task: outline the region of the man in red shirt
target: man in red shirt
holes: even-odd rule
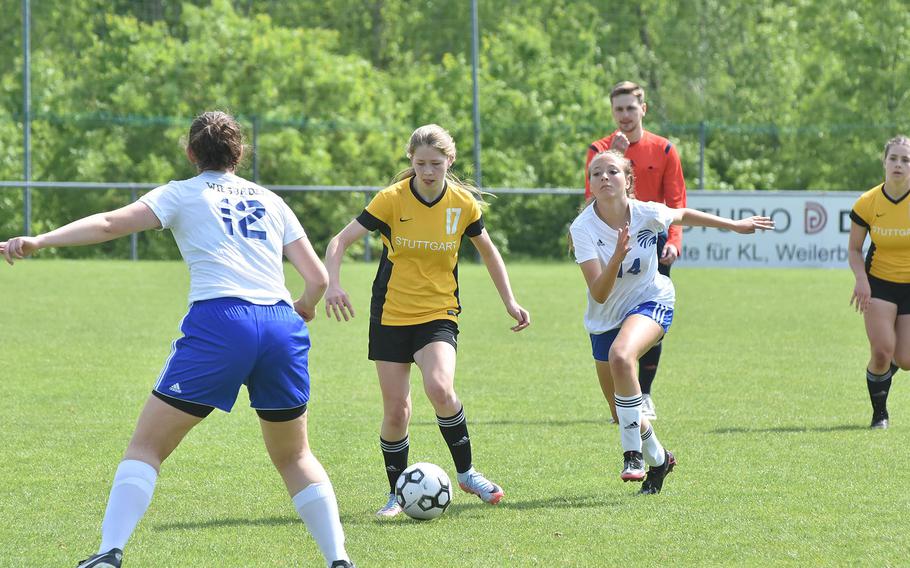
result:
[[[588,150],[585,169],[585,194],[587,199],[592,196],[587,173],[588,165],[596,154],[611,149],[622,152],[632,163],[635,180],[635,198],[642,201],[660,202],[672,208],[686,208],[686,188],[679,157],[673,145],[666,139],[643,129],[642,121],[647,111],[647,105],[644,101],[644,90],[636,83],[624,81],[614,86],[610,93],[612,113],[619,130],[591,144]],[[658,343],[639,360],[639,377],[643,398],[643,416],[654,419],[656,414],[650,393],[660,357],[662,343]],[[659,272],[669,277],[670,267],[680,254],[681,248],[682,230],[680,226],[671,226],[668,234],[661,234],[657,244],[657,250],[660,255]]]

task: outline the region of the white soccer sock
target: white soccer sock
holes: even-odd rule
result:
[[[113,548],[123,549],[127,541],[150,504],[158,474],[152,466],[144,462],[136,460],[124,460],[119,465],[116,471],[102,525],[102,540],[98,553],[104,553]]]
[[[641,434],[642,446],[642,450],[646,464],[650,466],[662,466],[666,458],[664,449],[650,425],[646,431]]]
[[[642,403],[642,397],[639,393],[638,395],[626,396],[614,395],[617,413],[619,420],[619,426],[623,451],[642,451],[642,442],[640,434],[641,413]]]
[[[321,551],[328,565],[337,560],[349,560],[344,545],[345,538],[339,515],[336,498],[331,483],[327,481],[309,485],[292,498],[293,503],[299,515],[306,525]]]

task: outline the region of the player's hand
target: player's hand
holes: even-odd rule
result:
[[[347,293],[341,287],[330,285],[325,295],[325,308],[327,317],[331,318],[333,314],[337,321],[348,321],[354,317],[354,310]]]
[[[862,278],[862,280],[857,279],[850,302],[857,312],[864,313],[869,307],[871,300],[871,289],[867,278]]]
[[[613,258],[620,262],[624,259],[631,249],[629,225],[627,223],[619,232],[615,249],[613,254]]]
[[[10,265],[14,265],[14,259],[22,259],[30,255],[40,249],[39,240],[35,237],[19,236],[0,243],[0,253]]]
[[[659,262],[665,265],[672,265],[677,259],[679,255],[679,252],[675,245],[668,243],[664,246]]]
[[[295,301],[293,305],[296,312],[305,322],[309,322],[316,318],[317,311],[315,305],[309,305],[305,304],[302,297]]]
[[[757,230],[765,231],[766,230],[774,230],[774,221],[768,217],[760,216],[754,216],[743,219],[734,222],[733,230],[740,234],[749,234],[753,233]]]
[[[510,316],[518,322],[515,326],[511,327],[511,331],[516,332],[521,331],[530,325],[531,321],[529,312],[515,302],[511,302],[507,307],[507,310]]]
[[[630,142],[624,133],[617,131],[614,135],[610,148],[612,150],[616,150],[624,155],[626,151],[630,146]]]

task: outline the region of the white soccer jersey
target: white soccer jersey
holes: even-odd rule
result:
[[[207,171],[191,179],[170,182],[153,190],[139,199],[155,213],[163,227],[171,230],[182,256],[189,267],[191,280],[189,302],[222,297],[235,297],[257,304],[269,305],[282,300],[292,304],[291,296],[285,286],[282,258],[284,246],[305,236],[304,230],[296,216],[279,196],[269,190],[230,173]]]
[[[675,291],[670,279],[658,273],[657,234],[668,229],[672,221],[672,210],[660,203],[638,201],[630,198],[630,251],[622,262],[621,269],[607,300],[602,304],[595,302],[588,289],[588,299],[584,322],[589,333],[598,334],[620,327],[630,310],[643,303],[653,301],[672,309],[675,299]],[[570,226],[576,262],[580,264],[598,258],[605,266],[614,253],[619,232],[613,229],[596,215],[593,202],[583,210]]]

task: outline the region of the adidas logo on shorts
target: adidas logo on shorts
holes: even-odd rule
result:
[[[182,393],[179,383],[174,383],[170,388],[169,386],[169,390],[176,393]]]

